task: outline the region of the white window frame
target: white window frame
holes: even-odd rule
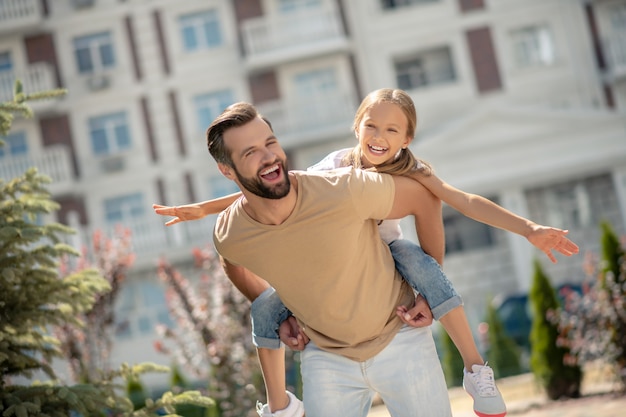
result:
[[[521,68],[527,68],[547,66],[553,65],[556,60],[556,51],[553,34],[549,26],[541,24],[528,26],[516,29],[511,32],[511,41],[513,57],[516,67]]]
[[[97,156],[102,156],[120,153],[132,147],[132,139],[128,122],[128,118],[125,111],[100,115],[91,117],[88,121],[89,135],[93,154]],[[103,130],[105,133],[105,138],[107,146],[106,151],[102,152],[96,149],[95,140],[93,134],[95,130]],[[124,128],[128,139],[128,143],[123,143],[118,135],[117,129]]]
[[[111,32],[106,31],[87,35],[84,35],[74,38],[73,43],[76,65],[79,73],[84,74],[88,74],[100,72],[106,69],[114,68],[116,65],[116,60],[114,47]],[[91,61],[92,68],[82,68],[78,56],[78,50],[88,50]],[[111,62],[107,63],[103,62],[103,48],[109,47],[111,55]]]
[[[187,52],[192,52],[214,48],[223,45],[224,41],[218,13],[217,9],[212,9],[199,12],[186,14],[179,17],[179,23],[182,45],[183,49]],[[185,34],[187,30],[192,30],[196,44],[192,45],[188,44]],[[206,33],[208,28],[211,33]]]
[[[214,91],[197,95],[193,97],[193,107],[194,107],[197,119],[199,131],[204,132],[212,121],[229,105],[233,103],[234,99],[233,91],[229,89]]]
[[[405,58],[399,58],[395,60],[394,68],[398,87],[405,90],[413,90],[438,85],[451,83],[457,80],[453,57],[449,46],[442,46],[419,52]]]

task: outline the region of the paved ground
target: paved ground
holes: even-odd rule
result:
[[[583,397],[576,399],[557,401],[550,401],[535,383],[531,374],[526,374],[499,380],[498,385],[507,404],[508,416],[515,417],[626,417],[626,394],[620,393],[617,385],[608,373],[597,371],[586,372],[582,389]],[[449,393],[453,417],[476,417],[472,409],[472,399],[460,388],[451,388]],[[368,417],[386,417],[390,416],[384,405],[374,406]]]

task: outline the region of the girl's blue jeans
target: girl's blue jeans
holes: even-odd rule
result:
[[[463,304],[461,298],[457,293],[437,262],[431,257],[423,252],[422,247],[410,241],[401,239],[390,242],[389,247],[394,260],[396,268],[401,275],[414,290],[422,294],[429,304],[433,313],[433,317],[437,320],[453,309]],[[270,287],[254,300],[251,306],[252,332],[254,345],[262,348],[277,349],[281,346],[278,332],[280,324],[292,314],[283,304],[274,289]]]

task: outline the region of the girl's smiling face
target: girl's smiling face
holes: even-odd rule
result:
[[[409,145],[412,139],[407,133],[408,122],[404,113],[398,105],[388,102],[377,102],[372,105],[364,114],[359,124],[356,133],[361,148],[363,160],[362,161],[363,166],[367,168],[385,163],[394,159],[401,150]]]

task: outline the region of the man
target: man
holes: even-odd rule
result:
[[[421,220],[440,215],[440,202],[414,180],[346,168],[328,173],[288,172],[285,154],[268,124],[249,103],[236,103],[225,110],[207,129],[207,145],[223,175],[237,183],[244,196],[219,215],[214,232],[214,242],[230,277],[251,274],[265,278],[276,290],[284,303],[296,316],[303,331],[311,341],[302,352],[302,372],[305,410],[308,417],[365,417],[369,410],[373,393],[377,391],[394,417],[425,416],[445,417],[451,415],[446,386],[430,329],[405,326],[396,313],[398,306],[405,311],[413,304],[413,291],[398,275],[387,245],[378,236],[377,219],[405,217],[410,214]],[[245,295],[257,281],[238,278],[232,281]]]

